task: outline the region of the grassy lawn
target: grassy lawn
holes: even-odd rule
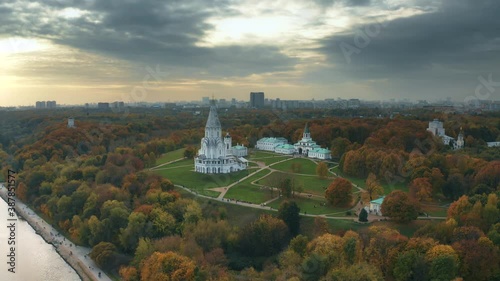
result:
[[[194,169],[194,160],[192,159],[182,159],[182,160],[171,163],[163,166],[158,169],[169,168],[173,168],[181,166],[185,166],[190,165],[191,169]]]
[[[157,159],[156,164],[157,165],[159,165],[165,163],[185,157],[183,155],[185,149],[183,148],[179,149],[174,151],[168,152],[164,154]]]
[[[248,171],[242,171],[230,174],[218,174],[214,175],[204,174],[194,172],[192,166],[188,166],[186,167],[180,167],[172,169],[165,169],[155,170],[156,173],[170,180],[175,184],[179,184],[194,190],[202,194],[215,197],[219,195],[219,192],[205,190],[210,188],[226,186],[242,178],[247,175]]]
[[[299,184],[303,186],[303,193],[309,193],[323,196],[325,189],[334,179],[321,179],[316,176],[296,175],[291,174],[287,173],[287,175],[293,176],[297,180]],[[256,183],[266,185],[270,184],[265,180],[271,177],[267,177],[263,179],[256,182]],[[280,173],[278,172],[272,172],[275,173]]]
[[[344,175],[342,171],[340,171],[340,169],[338,166],[335,168],[331,170],[339,176],[347,179],[353,183],[354,184],[362,188],[365,188],[365,179],[362,179],[354,177]],[[384,188],[385,190],[385,187]]]
[[[251,159],[258,158],[269,157],[274,156],[278,156],[281,154],[277,154],[273,152],[268,151],[254,150],[249,154],[249,156]]]
[[[297,173],[304,174],[316,175],[316,170],[317,164],[314,162],[306,158],[294,158],[292,160],[276,164],[272,166],[272,168],[278,170],[286,172],[292,172],[291,166],[295,163],[301,165],[301,169]]]
[[[287,198],[289,199],[281,198],[270,203],[269,206],[274,207],[272,208],[278,209],[281,203],[286,200],[295,201],[300,208],[300,212],[302,213],[306,212],[308,214],[327,214],[333,216],[342,216],[340,217],[346,216],[345,212],[351,208],[338,208],[334,207],[327,203],[325,199],[320,198],[316,197],[307,198],[301,197],[297,197],[293,198]],[[326,202],[325,206],[321,205]]]
[[[426,213],[430,216],[442,217],[446,217],[448,208],[440,207],[439,205],[435,205],[431,203],[426,203],[421,205],[422,209],[422,211]]]
[[[235,199],[249,202],[259,204],[269,200],[273,198],[270,191],[267,189],[263,189],[259,186],[251,184],[251,182],[256,180],[268,174],[269,174],[269,170],[264,170],[257,173],[249,178],[234,186],[229,189],[225,196],[227,198]],[[275,197],[278,192],[274,192]]]
[[[393,222],[389,221],[385,221],[375,222],[370,225],[377,226],[385,226],[393,229],[397,229],[401,234],[406,236],[408,237],[412,237],[416,230],[429,223],[434,224],[439,223],[439,221],[416,220],[411,222],[407,224],[400,224]]]
[[[249,159],[253,161],[256,161],[263,162],[267,165],[269,165],[285,159],[290,158],[290,156],[285,156],[281,154],[272,153],[272,152],[259,151],[255,151],[249,155]]]

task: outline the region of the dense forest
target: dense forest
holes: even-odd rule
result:
[[[1,112],[0,157],[3,174],[10,168],[18,172],[17,196],[66,234],[74,243],[92,248],[91,256],[102,268],[124,280],[463,280],[500,280],[500,148],[487,148],[486,142],[500,140],[500,115],[496,113],[477,115],[444,114],[421,110],[412,110],[390,118],[388,113],[379,109],[361,109],[357,111],[301,110],[285,112],[228,109],[219,113],[220,120],[236,142],[252,147],[259,138],[266,136],[283,136],[293,143],[301,137],[304,122],[309,122],[312,138],[319,144],[330,148],[344,175],[374,182],[408,187],[408,192],[396,190],[388,194],[382,208],[395,224],[403,227],[416,219],[424,202],[434,201],[449,205],[446,220],[428,220],[407,236],[399,228],[384,224],[362,224],[359,229],[344,229],[320,217],[313,219],[298,216],[300,211],[292,200],[284,201],[277,212],[259,212],[247,219],[236,218],[230,207],[212,200],[200,199],[175,187],[171,181],[149,170],[163,154],[184,147],[192,153],[202,137],[207,111],[197,115],[190,111],[128,109],[124,112],[106,112],[78,109],[61,109],[54,112],[36,111]],[[442,120],[448,135],[455,138],[462,129],[465,136],[465,149],[454,150],[426,131],[427,123],[435,118]],[[75,116],[77,128],[66,128],[67,116]]]

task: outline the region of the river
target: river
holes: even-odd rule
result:
[[[10,232],[8,228],[8,221],[7,204],[0,197],[0,280],[19,281],[81,281],[80,277],[76,273],[58,254],[53,246],[45,242],[25,220],[18,220],[16,223],[16,258],[15,273],[8,272],[9,265],[7,264],[8,260],[9,246],[7,243],[7,239]]]

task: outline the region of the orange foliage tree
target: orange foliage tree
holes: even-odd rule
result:
[[[352,184],[348,179],[338,177],[329,186],[325,193],[325,198],[334,206],[349,206],[352,202]]]

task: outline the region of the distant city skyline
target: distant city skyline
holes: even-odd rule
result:
[[[180,103],[192,103],[209,104],[203,99],[206,98],[212,99],[212,97],[202,96],[198,99],[184,99],[180,98],[175,100],[168,99],[168,100],[143,99],[136,101],[130,100],[126,101],[115,99],[111,99],[95,98],[90,100],[85,97],[79,97],[75,98],[69,97],[62,98],[58,100],[54,100],[58,107],[65,106],[83,106],[87,104],[96,106],[100,103],[107,103],[111,106],[115,103],[124,103],[125,105],[146,104]],[[398,98],[376,99],[365,99],[354,97],[349,97],[345,98],[339,97],[315,98],[303,99],[294,99],[286,97],[269,97],[265,96],[265,101],[273,101],[277,100],[286,101],[309,101],[342,100],[346,101],[351,100],[359,100],[363,102],[379,102],[386,103],[397,102],[395,103],[407,102],[416,104],[420,102],[427,102],[430,104],[442,103],[463,104],[464,100],[454,100],[449,97],[444,98],[424,99]],[[0,107],[37,107],[38,102],[50,102],[50,99],[41,99],[37,100],[32,98],[30,99],[26,99],[26,103],[20,104],[10,103],[12,104],[4,104],[0,103]],[[251,99],[248,97],[249,93],[244,94],[246,95],[241,95],[241,98],[235,98],[230,96],[224,97],[214,95],[215,100],[223,100],[228,103],[231,103],[233,99],[238,102],[244,102],[251,103]],[[500,102],[500,98],[498,99],[474,99],[469,102],[473,103],[476,101],[483,103],[491,101],[496,102]],[[49,96],[53,98],[55,96]]]
[[[266,97],[299,100],[334,98],[376,100],[403,99],[432,101],[449,97],[454,101],[463,102],[471,98],[500,99],[500,43],[500,19],[497,14],[500,9],[500,1],[450,0],[312,0],[269,1],[257,0],[229,1],[210,0],[168,1],[145,0],[125,1],[80,1],[60,0],[36,1],[19,0],[0,3],[0,106],[34,105],[36,101],[55,100],[60,104],[80,104],[88,102],[172,102],[178,100],[196,100],[215,94],[218,98],[246,100],[250,92],[265,91]]]

